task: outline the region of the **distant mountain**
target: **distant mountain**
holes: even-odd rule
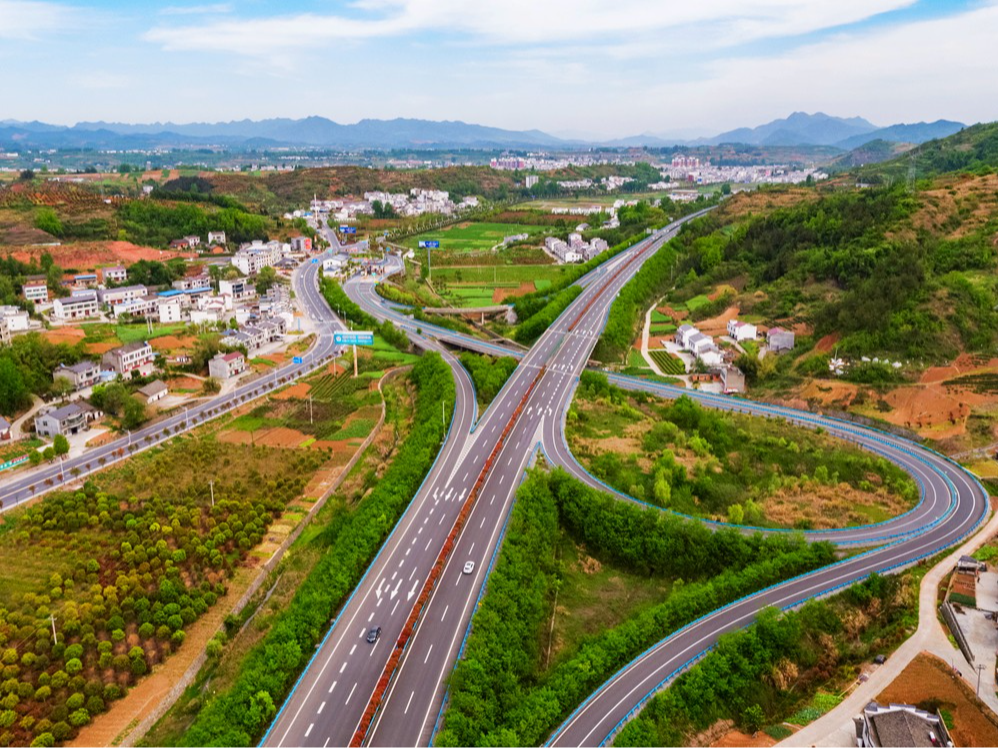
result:
[[[538,130],[514,131],[455,121],[433,121],[413,119],[376,120],[366,119],[351,125],[343,125],[322,117],[312,116],[297,120],[282,118],[258,121],[246,120],[218,123],[171,123],[129,124],[109,122],[82,122],[70,128],[41,129],[34,123],[0,123],[0,142],[5,142],[5,129],[13,128],[22,132],[21,141],[41,145],[90,142],[96,146],[108,146],[109,134],[117,136],[121,144],[158,143],[173,145],[183,141],[193,145],[219,144],[236,145],[248,142],[333,148],[363,148],[382,149],[420,147],[511,147],[562,146],[566,142]]]
[[[953,135],[966,127],[963,123],[946,120],[938,120],[931,123],[899,124],[883,128],[859,135],[852,136],[836,143],[835,145],[846,150],[852,150],[875,140],[880,140],[892,143],[903,143],[920,144],[928,141]]]
[[[892,180],[896,181],[906,179],[914,166],[914,176],[920,179],[948,173],[993,170],[998,168],[998,121],[969,126],[950,136],[928,141],[891,160],[857,169],[856,174],[861,181]]]
[[[845,118],[834,117],[820,112],[813,114],[795,112],[786,118],[777,120],[752,128],[740,128],[726,132],[711,138],[705,138],[694,142],[698,144],[715,145],[726,143],[743,143],[757,145],[781,146],[804,145],[834,145],[848,138],[875,131],[877,127],[861,117]]]
[[[300,119],[276,118],[256,121],[247,119],[220,123],[162,123],[130,124],[98,121],[82,122],[70,127],[32,121],[0,120],[0,148],[64,148],[145,149],[158,147],[191,148],[214,146],[236,149],[264,149],[279,146],[326,148],[334,150],[428,148],[530,149],[535,148],[567,149],[597,146],[627,148],[742,144],[761,147],[833,146],[848,151],[873,140],[918,143],[952,134],[964,127],[961,123],[942,120],[932,123],[900,124],[879,128],[861,117],[841,118],[821,113],[797,113],[754,128],[743,127],[709,138],[687,140],[649,133],[600,142],[560,138],[538,130],[517,131],[456,121],[436,121],[400,118],[389,120],[365,119],[347,126],[317,115]]]

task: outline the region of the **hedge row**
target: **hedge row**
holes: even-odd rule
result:
[[[331,308],[338,311],[347,319],[362,327],[366,327],[379,333],[386,342],[394,347],[405,350],[409,347],[409,341],[404,332],[395,327],[393,323],[389,320],[380,323],[349,298],[337,281],[323,277],[320,282],[320,288],[325,299]]]
[[[430,353],[421,357],[409,375],[418,390],[413,430],[370,495],[358,505],[339,532],[335,543],[308,576],[285,611],[279,615],[268,634],[247,656],[232,688],[214,699],[202,711],[183,738],[187,746],[245,746],[255,744],[271,720],[328,627],[330,621],[354,587],[418,489],[435,458],[446,432],[439,416],[442,401],[450,411],[454,408],[455,388],[450,369],[438,354]]]
[[[531,344],[545,332],[564,311],[583,291],[582,286],[572,285],[557,293],[538,311],[517,326],[514,336],[515,340],[523,344]]]
[[[635,337],[639,321],[644,310],[672,286],[672,269],[677,255],[667,242],[660,249],[647,259],[631,280],[622,287],[617,298],[611,306],[606,325],[594,352],[594,356],[600,360],[607,361],[622,359]]]
[[[693,620],[751,592],[832,562],[833,550],[827,544],[807,545],[801,540],[746,538],[734,533],[709,534],[700,526],[613,500],[589,488],[559,470],[549,475],[536,470],[520,489],[500,559],[489,581],[488,591],[476,613],[464,658],[455,668],[445,725],[437,737],[436,745],[538,745],[590,694],[618,669],[653,644]],[[553,575],[553,548],[557,538],[556,512],[569,533],[597,557],[611,557],[654,574],[688,574],[686,584],[679,585],[664,602],[585,642],[574,654],[543,675],[538,674],[538,637],[548,614]],[[699,552],[692,563],[678,556],[700,543],[708,543],[709,552]],[[601,529],[583,536],[580,530],[591,525]],[[641,553],[656,553],[657,559],[639,559]]]

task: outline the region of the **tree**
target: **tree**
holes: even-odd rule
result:
[[[54,437],[53,444],[53,448],[56,455],[59,456],[67,454],[70,447],[67,439],[63,434],[58,434]]]
[[[145,406],[135,398],[129,397],[124,402],[122,421],[123,427],[127,429],[134,429],[144,423],[148,418]]]
[[[28,406],[31,402],[28,389],[18,368],[10,358],[4,357],[0,359],[0,412],[10,415]]]
[[[38,229],[57,237],[63,236],[63,225],[54,210],[46,207],[39,210],[35,217],[34,226]]]
[[[277,282],[278,276],[275,268],[271,266],[267,266],[260,269],[256,278],[255,284],[258,294],[263,294],[273,286]]]
[[[23,181],[29,181],[33,180],[35,176],[35,172],[30,169],[26,169],[21,171],[19,175],[19,179]]]

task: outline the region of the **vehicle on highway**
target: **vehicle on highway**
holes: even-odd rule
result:
[[[375,626],[370,629],[367,634],[366,639],[367,642],[373,644],[377,642],[380,637],[382,630],[381,626]]]
[[[469,574],[473,573],[475,566],[475,561],[469,561],[464,565],[463,572],[465,574]]]

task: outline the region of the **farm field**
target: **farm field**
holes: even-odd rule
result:
[[[681,375],[686,373],[685,365],[683,361],[667,351],[660,349],[649,350],[649,355],[653,360],[665,374],[676,375]]]
[[[462,307],[490,306],[501,303],[510,297],[545,289],[565,272],[567,266],[553,265],[496,265],[492,266],[452,266],[433,269],[433,284],[447,303]]]
[[[442,250],[451,252],[458,251],[479,251],[488,250],[501,243],[506,236],[526,233],[532,236],[543,233],[545,229],[539,226],[497,223],[481,223],[463,222],[438,230],[414,236],[405,240],[403,244],[417,250],[421,240],[440,240]]]

